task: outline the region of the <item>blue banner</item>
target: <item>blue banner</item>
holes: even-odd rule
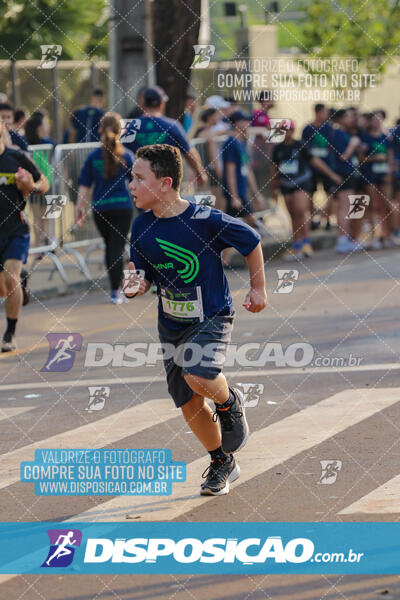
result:
[[[179,523],[175,522],[133,523],[108,523],[50,522],[31,523],[12,522],[0,524],[0,574],[43,573],[70,574],[130,574],[264,574],[398,574],[400,570],[400,523],[267,523],[263,522],[237,523]]]

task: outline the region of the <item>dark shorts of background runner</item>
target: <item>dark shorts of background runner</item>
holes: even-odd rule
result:
[[[8,233],[0,231],[0,272],[3,271],[6,260],[13,259],[19,260],[26,264],[28,256],[30,240],[30,234],[25,224],[20,226],[22,227],[13,230],[12,232]]]
[[[317,191],[318,187],[318,183],[321,183],[324,190],[328,195],[335,184],[330,178],[322,174],[313,173],[312,182],[312,188],[310,193],[314,194]]]
[[[307,182],[303,183],[300,187],[300,185],[294,186],[290,189],[282,186],[281,188],[281,192],[284,196],[289,195],[300,190],[308,195],[312,195],[312,193],[313,193],[311,184]]]
[[[225,359],[228,344],[230,343],[235,312],[228,315],[218,315],[211,317],[206,317],[203,322],[190,325],[181,330],[177,331],[168,328],[163,324],[159,322],[158,327],[160,342],[173,344],[176,348],[186,343],[198,344],[202,349],[209,344],[216,346],[211,352],[209,347],[205,356],[196,361],[194,366],[179,366],[172,357],[163,361],[167,379],[168,390],[177,407],[181,407],[192,399],[193,392],[184,379],[184,374],[196,375],[211,380],[215,379],[222,370]],[[186,350],[185,358],[188,363],[192,355],[192,351]],[[184,360],[178,360],[181,364]]]
[[[343,181],[340,185],[334,183],[330,193],[335,195],[339,192],[350,190],[354,192],[360,190],[360,178],[354,175],[349,175],[349,176],[338,174],[342,177]]]

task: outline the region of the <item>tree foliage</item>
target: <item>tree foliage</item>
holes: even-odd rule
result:
[[[400,10],[399,0],[313,0],[306,9],[307,16],[303,25],[303,38],[307,47],[302,49],[318,56],[334,56],[351,57],[362,59],[365,64],[379,72],[383,71],[393,56],[398,56],[400,49],[400,30],[399,26]]]
[[[62,48],[61,59],[86,59],[94,57],[107,57],[107,20],[105,14],[107,7],[107,0],[91,0],[87,2],[80,0],[3,0],[0,4],[0,58],[5,59],[41,59],[40,44],[60,44]]]

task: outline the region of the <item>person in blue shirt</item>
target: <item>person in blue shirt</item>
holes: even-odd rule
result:
[[[329,109],[323,104],[316,104],[314,108],[315,114],[314,120],[303,128],[302,139],[304,145],[308,150],[311,156],[319,158],[330,168],[332,160],[331,154],[332,150],[330,144],[330,140],[333,129],[329,119]],[[310,204],[312,219],[315,213],[313,200],[313,196],[317,189],[319,182],[323,187],[328,197],[333,184],[332,180],[323,173],[315,166],[311,166],[313,177],[313,184],[310,197]],[[311,220],[311,229],[317,229],[319,226],[319,220]],[[329,214],[326,219],[329,230]]]
[[[390,132],[393,151],[394,166],[393,173],[393,200],[394,204],[393,215],[393,237],[400,241],[400,118],[396,122],[395,127]]]
[[[182,175],[182,161],[178,149],[163,143],[138,149],[129,187],[136,206],[144,210],[134,221],[131,236],[131,255],[130,272],[133,279],[137,269],[145,271],[137,290],[126,288],[127,297],[140,296],[149,290],[152,282],[157,284],[159,298],[158,315],[158,332],[164,352],[163,357],[169,391],[177,407],[181,407],[184,417],[196,436],[210,454],[211,464],[202,475],[207,478],[200,490],[201,495],[221,495],[229,492],[229,483],[239,477],[239,468],[232,454],[244,446],[249,434],[247,422],[244,414],[243,395],[237,388],[229,388],[222,369],[226,351],[230,340],[234,315],[232,300],[221,260],[221,250],[232,245],[246,257],[250,273],[251,286],[242,305],[252,313],[260,312],[267,304],[263,258],[259,234],[246,224],[209,206],[200,206],[181,198],[179,192]],[[216,420],[204,397],[212,399],[216,407]]]
[[[393,149],[390,135],[383,131],[382,120],[379,111],[374,111],[368,121],[367,129],[363,133],[361,137],[362,145],[362,150],[360,172],[366,184],[366,192],[370,198],[369,210],[374,212],[378,218],[377,222],[373,223],[373,234],[377,225],[381,227],[382,240],[377,242],[385,248],[395,247],[398,242],[397,238],[392,236],[392,210],[391,203],[393,167]]]
[[[85,143],[99,141],[99,124],[104,112],[105,95],[102,89],[98,88],[93,90],[90,102],[90,105],[76,110],[73,115],[72,126],[70,134],[70,143]]]
[[[181,124],[174,120],[164,116],[165,107],[168,97],[159,85],[145,90],[143,94],[143,107],[144,111],[140,118],[133,119],[127,127],[124,135],[121,139],[125,147],[130,149],[134,154],[141,146],[164,143],[178,148],[188,164],[195,172],[197,178],[197,182],[200,186],[208,182],[208,178],[205,171],[202,166],[200,157],[196,149],[190,146],[183,128]]]
[[[251,226],[257,229],[262,229],[262,223],[256,219],[253,214],[254,208],[259,211],[264,208],[264,200],[258,188],[254,174],[250,164],[246,145],[248,128],[252,118],[241,111],[236,111],[229,116],[233,128],[229,136],[222,145],[223,176],[222,181],[222,188],[226,201],[226,212],[232,216],[241,217]],[[230,249],[223,253],[224,266],[229,266]]]
[[[133,216],[133,206],[128,187],[128,181],[134,160],[133,154],[128,150],[124,148],[120,141],[121,129],[121,118],[118,114],[110,112],[105,114],[100,123],[101,148],[96,149],[89,154],[82,168],[78,181],[78,199],[76,207],[76,221],[78,225],[82,225],[85,218],[85,211],[90,189],[93,185],[92,208],[94,220],[105,243],[105,260],[110,282],[110,301],[115,304],[121,304],[124,297],[119,293],[123,275],[123,253]]]
[[[355,194],[359,184],[359,163],[358,152],[360,151],[361,141],[359,137],[350,134],[349,130],[352,124],[352,116],[350,112],[345,109],[341,109],[336,112],[335,122],[337,126],[333,131],[331,139],[332,151],[332,169],[343,180],[332,192],[338,201],[337,220],[339,233],[335,248],[335,252],[342,253],[354,252],[361,250],[361,246],[354,240],[358,237],[355,232],[354,239],[351,239],[349,228],[350,219],[346,218],[350,209],[350,203],[349,196]]]

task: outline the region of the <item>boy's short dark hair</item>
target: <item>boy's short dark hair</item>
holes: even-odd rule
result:
[[[18,122],[21,119],[26,117],[26,110],[23,108],[18,108],[14,110],[14,122]]]
[[[182,178],[183,171],[180,151],[176,147],[166,144],[154,144],[139,148],[136,153],[136,158],[141,158],[150,162],[150,166],[156,177],[156,178],[167,177],[172,177],[172,187],[175,191],[179,189]]]
[[[318,104],[315,104],[314,109],[315,113],[319,113],[320,112],[324,109],[325,109],[325,104],[320,103],[316,103]]]
[[[0,103],[0,111],[4,111],[6,110],[10,111],[14,111],[13,107],[8,103]]]
[[[347,109],[340,109],[336,111],[336,120],[339,120],[343,118],[347,112]]]

